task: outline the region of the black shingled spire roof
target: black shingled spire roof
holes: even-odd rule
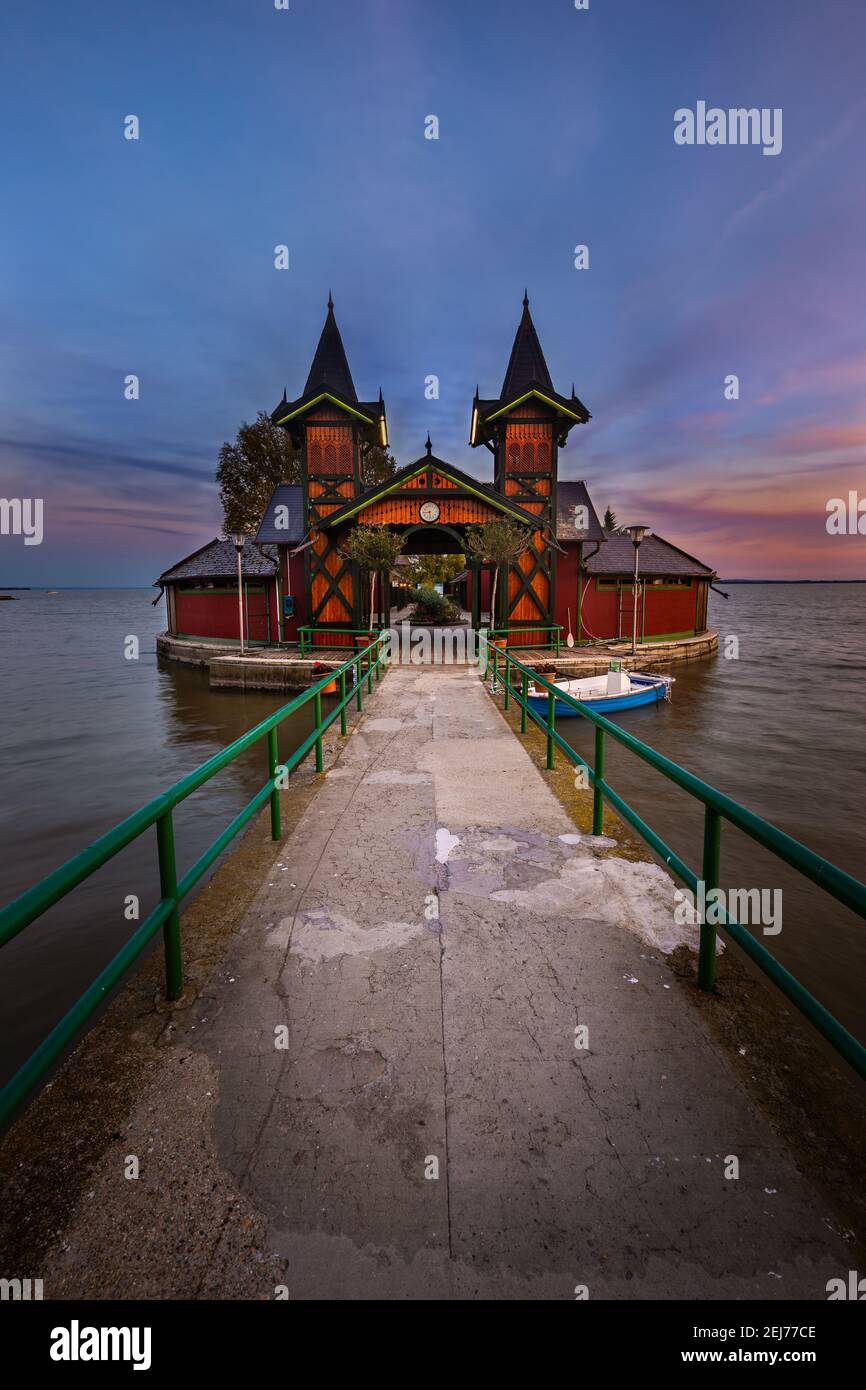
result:
[[[501,393],[501,399],[505,401],[513,399],[534,384],[553,393],[554,388],[535,327],[529,311],[528,296],[525,291],[523,302],[523,313],[517,329]]]
[[[334,316],[332,296],[329,292],[327,315],[303,393],[305,397],[316,391],[329,388],[349,403],[356,404],[358,400],[340,333]]]

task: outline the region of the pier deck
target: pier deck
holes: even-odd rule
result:
[[[291,1298],[573,1298],[579,1285],[593,1298],[826,1298],[825,1283],[848,1270],[848,1254],[823,1201],[811,1191],[674,980],[651,934],[668,920],[673,906],[660,869],[609,857],[575,827],[472,670],[393,668],[281,851],[224,964],[191,1008],[175,1012],[164,1083],[150,1090],[113,1158],[108,1157],[44,1274],[52,1296],[240,1296],[268,1298],[284,1282]],[[138,1183],[123,1182],[119,1156],[149,1143]],[[588,1048],[575,1048],[577,1025],[588,1027]],[[244,1223],[256,1234],[251,1250],[237,1236]],[[739,1179],[724,1177],[730,1155],[739,1159]],[[274,1046],[283,1026],[288,1046]]]

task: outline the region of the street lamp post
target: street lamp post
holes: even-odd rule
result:
[[[625,528],[631,536],[634,549],[633,609],[633,617],[632,656],[636,656],[637,636],[637,627],[638,605],[640,591],[639,580],[639,548],[649,529],[646,525],[632,525]]]
[[[239,628],[240,644],[240,652],[243,656],[245,651],[244,638],[244,616],[243,593],[242,562],[242,557],[245,544],[245,537],[243,533],[234,533],[233,540],[237,556],[238,596]]]

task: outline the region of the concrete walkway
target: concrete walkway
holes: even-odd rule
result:
[[[248,917],[226,964],[197,1003],[184,1032],[193,1052],[184,1068],[192,1080],[197,1055],[212,1081],[203,1118],[168,1084],[149,1105],[146,1128],[157,1148],[189,1107],[197,1152],[216,1154],[195,1182],[203,1203],[228,1185],[263,1232],[260,1297],[271,1297],[277,1267],[295,1298],[573,1298],[579,1285],[595,1298],[826,1298],[826,1280],[847,1273],[849,1256],[821,1200],[811,1193],[674,980],[661,954],[628,925],[637,873],[648,918],[668,900],[660,870],[606,857],[576,830],[472,670],[396,668],[378,686],[342,756],[305,812]],[[232,1290],[231,1222],[207,1255],[207,1279],[189,1289],[212,1297]],[[599,872],[618,873],[632,893],[598,892]],[[83,1236],[71,1238],[69,1277],[86,1266]],[[724,1177],[729,1154],[739,1159],[739,1180]],[[577,1025],[588,1027],[588,1048],[575,1049]],[[144,1238],[130,1226],[129,1247]]]

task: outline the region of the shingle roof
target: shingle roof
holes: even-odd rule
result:
[[[165,571],[156,582],[156,586],[183,579],[196,578],[202,579],[233,578],[237,576],[237,557],[233,540],[216,538],[209,543]],[[242,572],[245,577],[269,577],[276,573],[277,563],[275,554],[265,549],[259,549],[252,540],[246,539],[242,556]]]
[[[640,547],[639,571],[642,576],[699,576],[714,577],[715,571],[687,553],[657,535],[650,534],[645,537]],[[634,568],[634,549],[631,538],[628,534],[604,531],[605,541],[598,552],[586,560],[587,571],[592,574],[632,575]]]
[[[501,392],[501,400],[507,401],[521,394],[534,384],[550,392],[555,390],[528,306],[528,298],[525,294],[523,302],[523,313],[516,332]]]
[[[285,393],[270,417],[275,424],[285,424],[298,444],[302,435],[302,415],[326,393],[337,406],[341,406],[356,419],[363,416],[363,427],[368,438],[387,445],[387,427],[384,401],[380,393],[378,401],[359,402],[342,340],[333,311],[333,300],[329,294],[327,315],[313,359],[303,392],[296,400],[289,401]]]
[[[329,388],[351,403],[357,403],[357,396],[340,333],[334,315],[332,298],[329,294],[327,315],[311,366],[303,393],[305,397],[318,390]]]
[[[279,484],[275,488],[267,507],[255,539],[256,546],[265,543],[276,543],[296,545],[303,540],[305,532],[303,513],[303,490],[300,484]],[[286,508],[278,516],[276,508]],[[285,521],[285,525],[277,525],[278,521]]]
[[[481,398],[477,390],[473,403],[472,423],[470,429],[470,443],[474,448],[493,439],[495,432],[492,417],[498,418],[535,392],[548,407],[552,405],[558,414],[560,426],[569,431],[575,423],[585,423],[591,418],[590,413],[573,391],[571,397],[562,396],[555,389],[528,306],[528,298],[524,295],[523,311],[511,350],[500,397],[495,399]]]
[[[557,485],[556,539],[562,541],[600,541],[604,539],[604,532],[590,498],[584,481],[560,480]],[[588,514],[588,524],[584,529],[576,526],[575,508],[579,506],[586,507]]]

